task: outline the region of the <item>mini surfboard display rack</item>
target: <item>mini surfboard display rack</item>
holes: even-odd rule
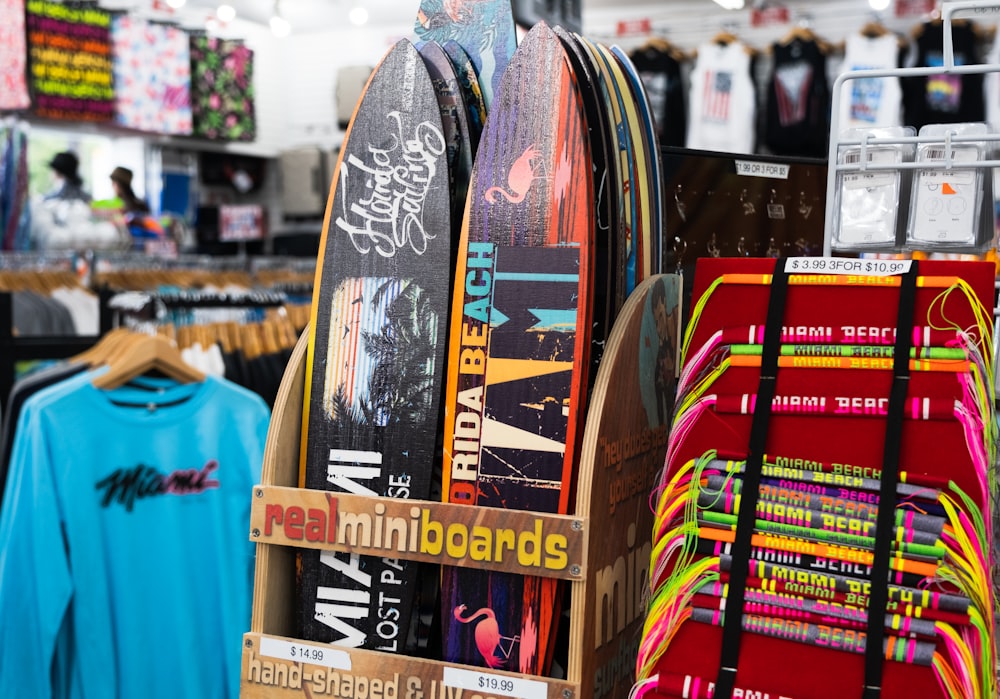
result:
[[[415,43],[401,38],[372,73],[345,135],[327,206],[309,332],[289,366],[274,410],[262,481],[254,490],[250,537],[259,544],[252,630],[245,640],[242,696],[564,697],[622,696],[631,687],[649,556],[649,492],[665,451],[680,320],[678,278],[659,275],[659,201],[651,153],[658,150],[638,78],[626,56],[539,22],[515,47],[509,0],[451,4],[425,0],[418,14]],[[610,399],[619,390],[637,396],[625,409]]]
[[[302,405],[305,377],[305,334],[293,353],[277,396],[265,452],[262,483],[253,489],[250,539],[258,543],[252,624],[244,639],[240,695],[245,699],[344,696],[358,697],[580,699],[584,697],[625,696],[632,684],[634,662],[644,613],[642,592],[648,578],[652,518],[647,499],[665,450],[672,386],[656,387],[651,375],[676,348],[681,280],[674,275],[656,275],[645,280],[627,300],[614,327],[595,382],[581,449],[581,477],[573,514],[559,515],[416,500],[372,497],[297,488]],[[548,678],[295,639],[295,552],[306,547],[384,556],[390,547],[397,558],[562,579],[571,586],[568,660],[565,679]],[[638,397],[624,406],[617,398],[622,390]]]

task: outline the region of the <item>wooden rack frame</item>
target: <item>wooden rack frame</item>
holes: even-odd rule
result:
[[[638,395],[639,331],[646,294],[637,291],[622,310],[623,317],[630,308],[630,332],[611,336],[602,364],[610,363],[604,382],[599,378],[592,395],[581,455],[581,474],[574,515],[556,515],[456,505],[437,502],[369,497],[297,488],[307,332],[302,336],[290,360],[276,399],[266,445],[261,484],[253,488],[250,539],[258,543],[251,629],[244,637],[241,670],[242,699],[344,696],[345,685],[357,696],[417,699],[503,699],[593,699],[625,697],[631,687],[644,618],[651,546],[652,514],[648,501],[666,449],[667,425],[651,427]],[[416,509],[440,522],[493,525],[530,530],[537,525],[567,538],[567,564],[556,571],[503,563],[473,562],[473,566],[566,579],[571,587],[569,654],[565,679],[531,676],[374,651],[350,649],[293,638],[297,618],[295,580],[296,548],[318,548],[385,556],[386,548],[330,542],[335,527],[329,521],[339,515],[416,518]],[[324,541],[305,541],[299,515],[310,510],[330,513]],[[445,555],[393,551],[395,557],[453,565],[465,562]],[[300,508],[289,528],[280,514]],[[621,361],[609,362],[611,355],[621,355]]]

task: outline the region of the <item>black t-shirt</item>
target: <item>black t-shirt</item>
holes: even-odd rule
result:
[[[816,42],[796,38],[786,44],[777,43],[772,46],[773,66],[768,85],[765,136],[765,143],[773,153],[784,155],[825,158],[828,153],[829,118],[831,94],[827,79],[827,62],[825,54]]]
[[[985,120],[985,108],[982,75],[953,75],[941,74],[927,77],[904,78],[902,82],[904,102],[904,122],[918,130],[926,124],[944,123],[980,122]],[[924,24],[913,44],[915,55],[912,64],[916,67],[934,67],[943,65],[943,24],[929,22]],[[955,66],[976,64],[980,62],[977,47],[977,37],[973,23],[954,23],[952,27]]]
[[[648,96],[660,145],[681,147],[685,146],[687,117],[684,88],[682,80],[681,63],[668,52],[654,46],[647,46],[632,50],[629,56],[639,75]]]

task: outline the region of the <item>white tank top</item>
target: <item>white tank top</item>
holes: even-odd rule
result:
[[[899,79],[895,77],[881,78],[866,78],[847,81],[843,84],[839,107],[839,118],[838,129],[898,126],[902,124],[902,92]],[[847,36],[845,44],[845,54],[841,72],[875,69],[885,70],[898,68],[899,54],[898,38],[893,33],[871,38],[858,34]]]
[[[687,147],[697,149],[738,153],[753,153],[755,145],[756,99],[750,66],[750,55],[742,42],[733,42],[727,45],[707,43],[699,47],[697,59],[691,74]]]

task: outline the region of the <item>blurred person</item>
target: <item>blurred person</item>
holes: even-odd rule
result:
[[[79,200],[89,204],[91,200],[91,195],[83,189],[83,182],[78,173],[79,163],[78,157],[72,152],[64,151],[56,154],[48,164],[52,171],[57,184],[56,189],[44,197],[45,201],[56,200]]]
[[[78,172],[80,160],[73,152],[65,151],[56,154],[48,164],[56,180],[56,188],[44,196],[35,196],[31,203],[31,246],[37,250],[90,249],[113,249],[123,247],[125,231],[123,226],[95,217],[91,195],[83,187],[83,182]]]
[[[132,188],[133,173],[130,169],[120,166],[114,168],[110,176],[112,187],[116,195],[122,202],[122,209],[125,214],[148,214],[150,210],[146,202],[138,198],[135,194]]]
[[[133,173],[130,169],[120,166],[114,168],[110,177],[115,194],[121,201],[121,210],[124,216],[126,225],[132,238],[132,247],[139,250],[144,249],[146,241],[161,240],[168,238],[163,227],[150,213],[150,209],[146,202],[138,198],[132,188]]]

